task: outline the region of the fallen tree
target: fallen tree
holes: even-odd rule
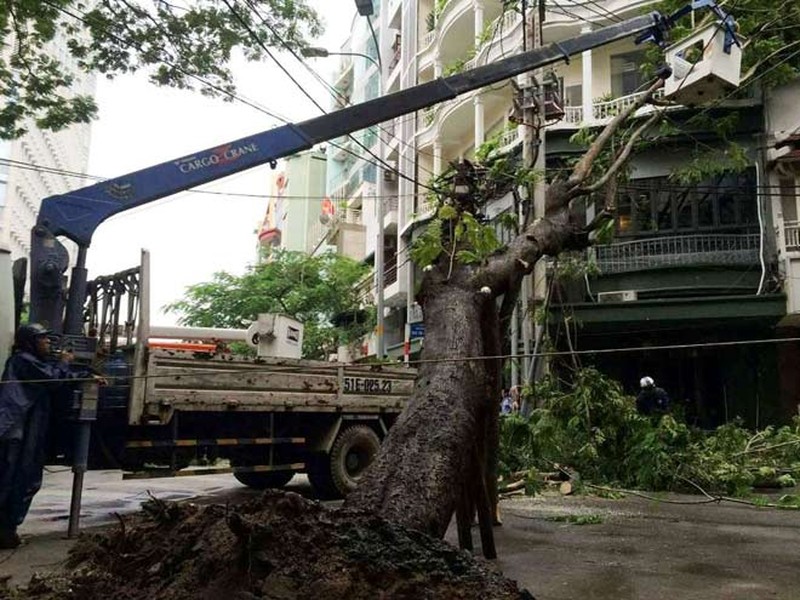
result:
[[[393,522],[442,538],[455,511],[461,547],[471,548],[470,523],[477,510],[484,556],[493,557],[492,515],[496,494],[496,461],[502,348],[508,347],[508,325],[524,279],[544,255],[554,257],[565,251],[583,249],[592,243],[593,234],[612,219],[616,174],[623,168],[643,134],[659,119],[661,112],[656,110],[648,120],[623,130],[629,119],[664,83],[659,78],[633,103],[611,120],[599,133],[567,177],[553,180],[546,191],[546,214],[534,219],[531,202],[517,236],[504,248],[493,242],[489,229],[475,218],[481,208],[475,196],[481,182],[470,165],[458,165],[453,180],[469,186],[470,192],[440,196],[437,218],[430,224],[416,255],[425,273],[417,299],[423,309],[426,332],[425,343],[417,384],[408,406],[390,432],[379,455],[356,490],[346,499],[346,507],[368,510]],[[589,224],[582,224],[574,207],[577,200],[602,191],[606,197],[605,209]],[[602,175],[596,168],[605,151]],[[616,150],[609,153],[606,149],[614,138]]]

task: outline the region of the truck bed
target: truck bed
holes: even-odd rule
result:
[[[157,349],[149,352],[145,374],[136,377],[135,388],[130,406],[129,423],[167,423],[174,411],[187,412],[325,412],[400,413],[413,390],[416,370],[407,368],[279,358],[248,359],[229,355],[199,356],[183,351]]]

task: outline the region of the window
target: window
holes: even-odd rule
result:
[[[741,233],[753,231],[758,222],[755,171],[751,169],[741,174],[726,174],[693,186],[686,186],[662,177],[632,180],[620,188],[617,199],[617,233],[622,236],[648,236],[713,230],[721,232]]]
[[[379,73],[376,72],[369,78],[365,87],[365,100],[375,99],[379,94]]]
[[[364,167],[362,173],[363,180],[372,183],[376,183],[377,175],[377,171],[375,163],[367,163]]]
[[[634,210],[636,227],[640,231],[648,231],[654,229],[653,209],[653,205],[651,196],[649,192],[637,192],[634,196]]]
[[[566,106],[582,106],[582,84],[577,84],[575,85],[570,85],[565,87],[564,92],[564,100]]]
[[[611,78],[611,90],[614,97],[626,96],[635,92],[642,86],[644,80],[639,67],[644,58],[644,51],[638,51],[612,56],[610,60]]]
[[[7,183],[0,178],[0,207],[4,207],[6,203]]]
[[[634,232],[632,217],[632,208],[633,202],[630,194],[622,194],[618,196],[617,203],[617,216],[616,220],[618,233],[625,235]]]
[[[682,190],[677,193],[671,195],[673,200],[673,208],[675,212],[676,220],[676,225],[679,230],[684,229],[692,229],[694,220],[693,217],[693,204],[691,194],[689,190]]]

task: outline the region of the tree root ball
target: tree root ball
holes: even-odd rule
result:
[[[34,577],[26,589],[0,592],[0,598],[79,600],[110,598],[117,600],[249,600],[253,599],[286,600],[300,599],[353,600],[396,599],[534,599],[529,593],[491,569],[489,564],[430,536],[360,511],[328,508],[290,492],[267,491],[260,499],[238,506],[177,504],[155,500],[145,503],[143,513],[120,519],[120,524],[102,533],[83,535],[71,551],[65,570],[45,577]]]

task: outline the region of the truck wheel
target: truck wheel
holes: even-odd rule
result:
[[[370,427],[361,425],[348,428],[338,436],[331,450],[331,473],[335,486],[344,497],[356,488],[359,480],[380,450],[380,440],[377,435]]]
[[[294,471],[288,470],[280,471],[252,472],[234,472],[234,477],[241,483],[253,489],[262,490],[272,488],[281,488],[287,484],[294,476]]]
[[[310,481],[318,497],[324,499],[333,499],[345,496],[354,489],[363,473],[372,462],[380,448],[380,440],[374,431],[368,426],[358,425],[341,430],[328,454],[319,453],[311,457],[308,463],[307,473]]]

